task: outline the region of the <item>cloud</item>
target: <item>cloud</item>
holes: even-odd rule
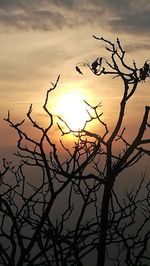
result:
[[[91,24],[95,27],[102,27],[112,31],[138,33],[144,33],[149,31],[150,17],[150,4],[149,0],[121,0],[92,0],[94,1],[86,0],[32,0],[28,1],[24,0],[0,0],[0,26],[1,30],[11,29],[24,30],[34,30],[49,31],[66,27],[70,28],[75,27],[79,27],[82,25],[87,25]]]
[[[146,50],[150,50],[150,44],[148,43],[138,43],[134,42],[133,44],[129,43],[129,44],[124,45],[124,49],[128,52],[132,52],[136,51],[137,53],[137,51]]]
[[[107,27],[113,31],[121,33],[129,33],[136,34],[140,33],[141,34],[149,32],[150,18],[150,1],[148,0],[131,0],[133,1],[127,0],[121,0],[123,1],[115,0],[102,0],[102,6],[106,13],[109,15],[105,22],[106,27]]]
[[[91,0],[41,0],[32,0],[28,1],[22,0],[13,0],[15,1],[7,0],[0,0],[0,25],[3,30],[7,29],[11,29],[15,28],[21,30],[48,30],[61,29],[64,27],[72,28],[73,27],[78,27],[82,25],[95,24],[99,25],[103,24],[103,17],[104,13],[102,2],[97,0],[89,1]]]
[[[136,13],[126,14],[126,16],[122,16],[122,17],[109,20],[108,24],[112,30],[115,30],[121,32],[121,31],[129,33],[134,33],[138,34],[145,33],[149,32],[150,18],[150,10],[144,11],[146,10]]]
[[[61,28],[65,23],[65,20],[63,14],[53,9],[48,8],[47,5],[43,5],[46,7],[44,8],[40,5],[40,1],[37,1],[35,6],[35,1],[33,0],[30,1],[30,4],[22,0],[20,1],[7,1],[7,4],[2,3],[5,1],[0,2],[0,24],[4,27],[20,29],[27,30],[31,30],[29,29],[35,30],[39,29],[40,30],[51,30],[57,26],[57,28]],[[43,0],[42,2],[46,4],[47,1]]]
[[[128,0],[121,0],[123,1],[117,0],[101,0],[101,5],[104,11],[106,11],[106,10],[114,14],[122,14],[126,12],[126,10],[128,10],[130,6],[130,2],[132,1]]]
[[[14,27],[20,29],[30,29],[37,30],[35,29],[46,30],[50,30],[54,28],[59,28],[63,26],[70,26],[77,25],[82,22],[84,16],[85,24],[88,20],[88,10],[90,11],[92,10],[87,9],[83,0],[81,5],[76,0],[76,5],[73,0],[57,0],[47,1],[43,0],[41,5],[39,0],[36,0],[36,5],[34,0],[29,1],[31,2],[26,2],[26,5],[24,0],[17,1],[17,0],[13,1],[7,0],[9,1],[2,0],[0,3],[0,23],[8,27]],[[95,20],[95,10],[93,15],[91,11],[91,17]],[[93,7],[96,6],[97,2],[93,3]]]

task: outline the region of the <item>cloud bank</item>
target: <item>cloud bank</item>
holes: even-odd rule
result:
[[[86,25],[91,24],[103,27],[112,31],[124,32],[136,34],[139,33],[149,33],[150,17],[150,0],[121,0],[92,0],[94,1],[86,0],[41,0],[6,0],[0,0],[0,27],[3,31],[14,28],[17,30],[32,30],[49,31],[66,27],[70,28],[74,27],[78,27],[81,25]]]

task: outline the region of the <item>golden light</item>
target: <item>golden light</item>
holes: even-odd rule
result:
[[[86,110],[86,104],[84,103],[84,99],[80,92],[78,91],[73,91],[60,97],[59,101],[58,102],[58,106],[57,111],[59,116],[67,123],[70,128],[71,129],[75,131],[76,130],[82,129],[85,123],[89,118],[88,114]]]

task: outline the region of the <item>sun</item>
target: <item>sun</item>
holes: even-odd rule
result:
[[[86,105],[83,97],[79,91],[73,91],[61,96],[58,102],[58,106],[57,111],[58,109],[58,114],[67,124],[71,130],[76,131],[82,129],[85,123],[89,118],[88,114],[86,110]]]

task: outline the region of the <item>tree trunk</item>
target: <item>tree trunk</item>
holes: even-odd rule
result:
[[[106,237],[108,226],[108,220],[109,204],[111,195],[111,191],[113,186],[112,178],[109,178],[105,185],[103,195],[102,206],[101,213],[101,217],[100,234],[99,241],[97,251],[97,266],[104,266],[105,264],[105,260],[106,242]]]

